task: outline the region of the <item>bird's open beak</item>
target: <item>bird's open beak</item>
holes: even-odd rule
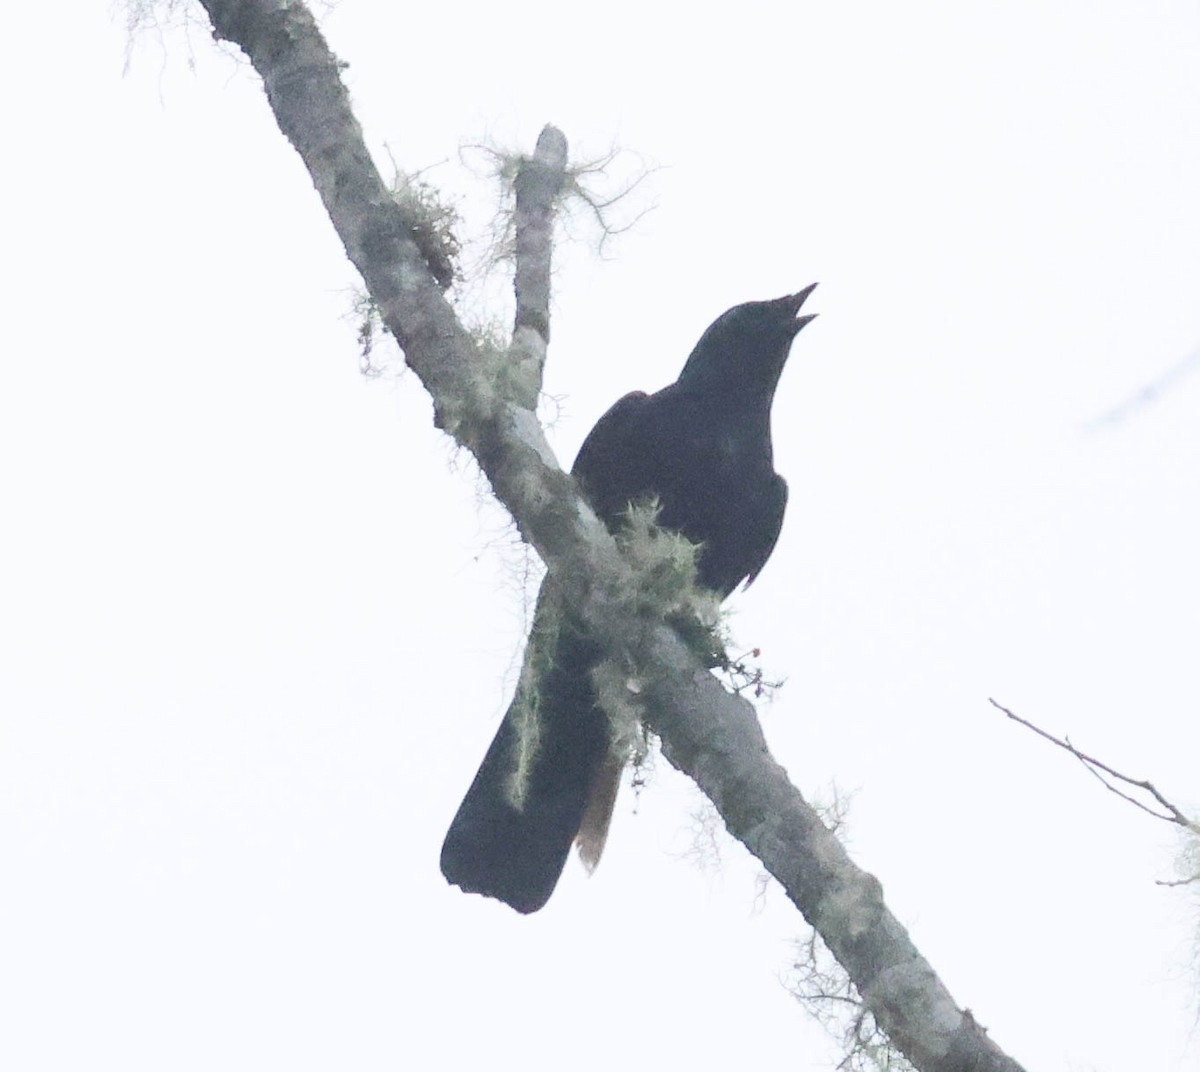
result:
[[[789,317],[793,318],[790,325],[793,337],[806,325],[816,318],[817,313],[803,316],[797,316],[800,309],[818,284],[814,283],[796,293],[778,300],[782,308],[786,310]]]

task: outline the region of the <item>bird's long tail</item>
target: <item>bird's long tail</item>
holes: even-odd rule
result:
[[[448,881],[468,891],[499,899],[521,913],[532,913],[544,906],[559,879],[571,847],[588,816],[584,861],[594,868],[612,808],[620,767],[610,759],[610,733],[607,716],[597,706],[589,672],[597,657],[595,646],[569,622],[548,625],[550,601],[542,593],[518,691],[449,829],[441,853],[441,870]],[[588,807],[594,796],[598,806]]]

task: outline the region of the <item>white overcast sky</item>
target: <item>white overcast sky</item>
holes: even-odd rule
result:
[[[1200,147],[1200,12],[1192,1],[731,5],[391,4],[342,0],[324,18],[371,147],[461,198],[469,228],[485,229],[491,190],[466,142],[531,147],[543,122],[557,123],[582,157],[622,145],[653,171],[634,198],[652,211],[598,260],[583,225],[559,263],[548,390],[563,400],[551,437],[565,464],[596,417],[623,391],[668,383],[705,325],[728,305],[821,283],[775,405],[776,464],[792,488],[783,538],[757,586],[733,601],[735,633],[788,682],[762,714],[773,749],[807,794],[852,793],[848,843],[955,995],[1027,1069],[1176,1072],[1198,1066],[1195,898],[1154,884],[1173,877],[1173,832],[1113,797],[1071,760],[989,708],[989,696],[1200,809],[1200,368]],[[506,704],[523,626],[519,552],[472,469],[431,426],[429,403],[414,376],[360,377],[350,310],[356,278],[249,65],[210,40],[201,13],[128,41],[120,4],[19,4],[7,18],[3,358],[0,365],[0,1063],[5,1070],[528,1068],[832,1068],[837,1052],[786,991],[791,942],[807,932],[776,887],[759,897],[755,862],[724,838],[719,866],[695,864],[700,798],[662,762],[637,803],[625,792],[602,867],[587,881],[574,861],[547,910],[530,919],[446,887],[436,867],[441,837]],[[1151,401],[1102,418],[1179,365],[1189,370]]]

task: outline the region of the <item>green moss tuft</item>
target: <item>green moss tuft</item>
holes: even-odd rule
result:
[[[523,807],[531,772],[541,745],[541,718],[540,713],[541,685],[553,666],[562,625],[561,601],[550,587],[552,583],[548,577],[536,613],[511,711],[517,731],[517,742],[513,768],[508,781],[508,794],[513,805],[519,809]]]
[[[461,244],[455,232],[462,221],[457,208],[443,200],[443,196],[437,189],[413,174],[397,170],[390,192],[414,240],[439,286],[445,290],[461,278],[459,262],[461,251]]]

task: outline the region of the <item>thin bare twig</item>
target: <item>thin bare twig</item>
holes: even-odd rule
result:
[[[1009,718],[1021,724],[1074,756],[1109,790],[1152,816],[1196,832],[1198,825],[1159,792],[1151,782],[1132,778],[1118,771],[1099,760],[1079,750],[1067,739],[1061,739],[1016,714],[990,697],[989,702]],[[1150,795],[1168,814],[1157,811],[1152,807],[1124,792],[1105,779],[1101,772]]]
[[[1141,410],[1158,402],[1190,375],[1200,370],[1200,347],[1197,347],[1165,372],[1138,390],[1131,396],[1088,424],[1085,430],[1092,432],[1119,425]]]
[[[1175,880],[1156,880],[1154,884],[1166,887],[1177,887],[1189,885],[1200,881],[1200,874],[1196,874],[1186,878]]]

